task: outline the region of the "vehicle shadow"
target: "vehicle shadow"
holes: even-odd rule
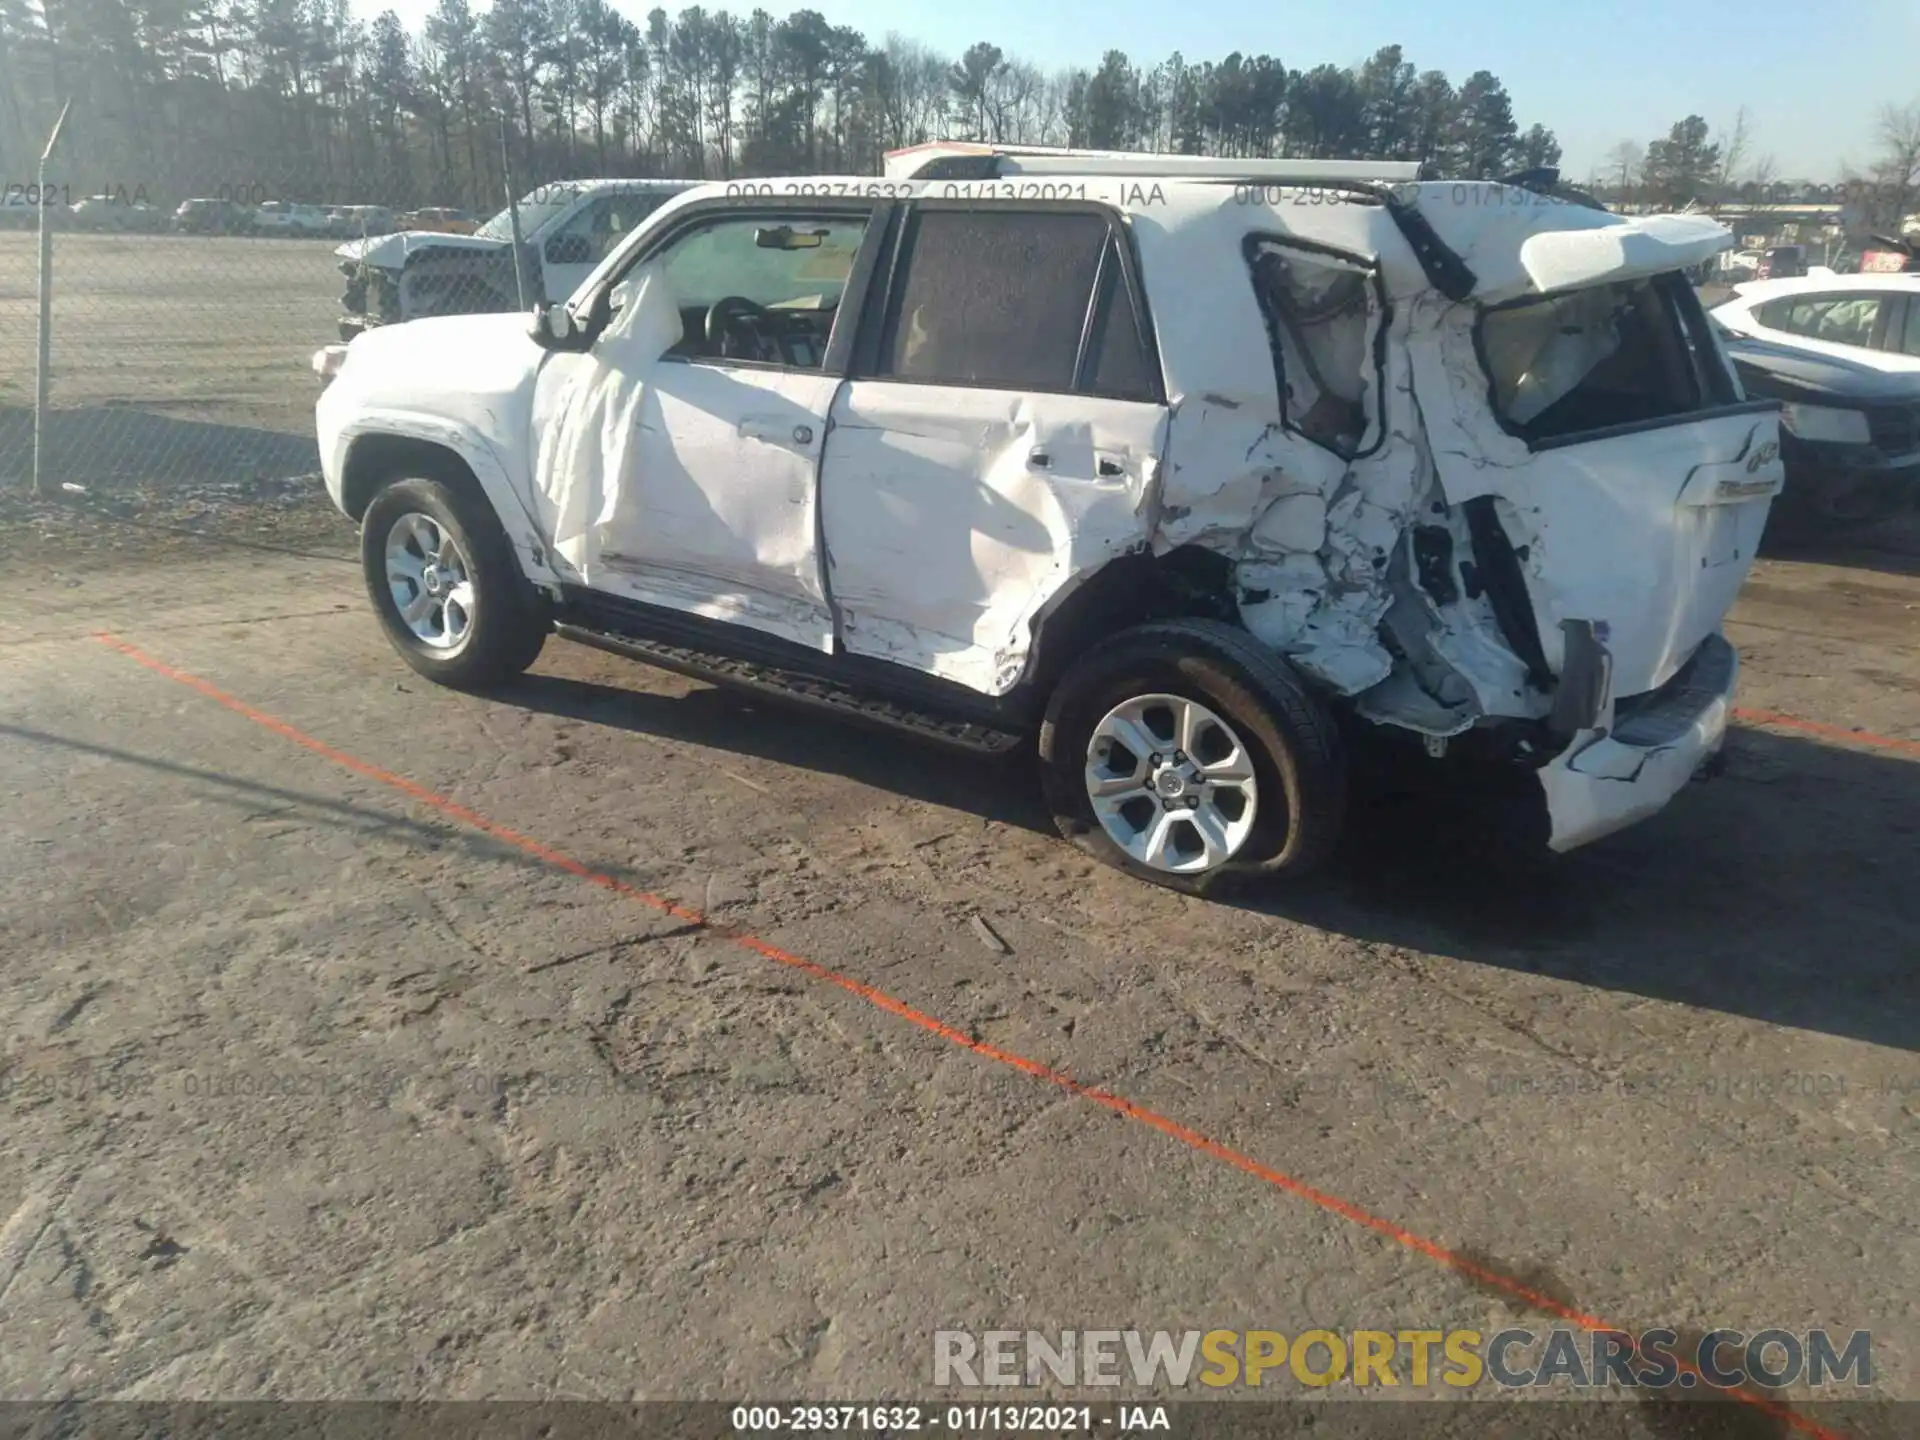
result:
[[[186,419],[129,406],[92,406],[49,410],[43,435],[43,475],[55,484],[66,481],[95,485],[152,481],[192,483],[252,480],[314,474],[321,467],[314,435]],[[0,405],[0,485],[30,476],[33,462],[33,417],[30,407]]]
[[[1761,546],[1763,558],[1824,565],[1905,577],[1920,577],[1920,509],[1911,514],[1829,538],[1769,537]]]
[[[1485,809],[1431,799],[1375,800],[1356,813],[1343,855],[1322,882],[1305,893],[1279,894],[1254,902],[1263,911],[1354,937],[1912,1051],[1920,1049],[1920,864],[1920,761],[1738,727],[1729,735],[1726,773],[1682,793],[1659,816],[1565,856],[1518,849]]]
[[[1730,737],[1726,774],[1683,793],[1661,816],[1566,856],[1522,848],[1499,811],[1430,797],[1375,796],[1358,803],[1343,851],[1309,882],[1223,903],[1356,938],[1910,1050],[1920,1050],[1920,866],[1920,761],[1741,728]],[[1052,835],[1030,762],[973,760],[930,749],[914,740],[715,688],[669,695],[541,673],[527,676],[499,698],[534,710],[846,778],[931,804]]]

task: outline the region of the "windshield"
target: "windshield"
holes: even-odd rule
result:
[[[553,219],[570,208],[577,201],[580,191],[576,187],[561,185],[543,185],[520,199],[518,205],[522,238],[530,237]],[[482,238],[511,242],[513,235],[511,209],[503,209],[478,228],[474,234]]]

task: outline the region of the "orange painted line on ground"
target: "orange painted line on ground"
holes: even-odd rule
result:
[[[572,875],[691,924],[759,956],[836,987],[962,1049],[1025,1074],[1155,1130],[1197,1152],[1240,1171],[1583,1330],[1630,1336],[1629,1330],[1568,1305],[1515,1278],[1486,1267],[1358,1205],[1310,1185],[1150,1109],[1069,1076],[1041,1062],[987,1043],[866,983],[743,932],[708,920],[704,915],[601,872],[412,781],[335,748],[104,631],[96,639],[157,674],[188,687],[229,710],[343,768],[395,790],[418,803],[480,831]],[[1844,1440],[1843,1436],[1775,1401],[1736,1389],[1718,1393],[1763,1411],[1816,1440]],[[1673,1356],[1677,1371],[1706,1379],[1697,1367]]]
[[[1870,732],[1808,720],[1778,712],[1746,708],[1737,708],[1732,712],[1735,719],[1747,724],[1792,729],[1846,743],[1877,747],[1920,756],[1920,741],[1880,735]]]

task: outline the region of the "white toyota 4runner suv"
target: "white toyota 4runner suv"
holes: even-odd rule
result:
[[[1197,893],[1223,880],[1303,872],[1327,852],[1342,824],[1350,763],[1401,756],[1436,773],[1521,777],[1554,850],[1575,847],[1655,812],[1718,752],[1728,722],[1737,658],[1720,632],[1782,483],[1776,402],[1747,400],[1683,273],[1732,242],[1717,223],[1690,215],[1626,218],[1519,185],[1419,182],[1410,166],[1130,155],[940,144],[890,155],[885,178],[758,180],[702,186],[665,204],[613,250],[563,305],[378,328],[316,354],[319,434],[329,494],[361,527],[366,583],[385,630],[410,666],[447,686],[483,687],[524,670],[552,632],[684,673],[758,689],[980,751],[1036,748],[1049,805],[1065,835],[1136,876]]]

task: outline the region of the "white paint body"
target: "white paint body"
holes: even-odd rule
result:
[[[1480,185],[1486,203],[1466,204],[1457,185],[1400,186],[1479,280],[1465,303],[1442,298],[1381,205],[1317,203],[1214,184],[1089,176],[1071,191],[1118,210],[1135,241],[1167,403],[922,385],[660,357],[679,335],[679,312],[646,270],[590,353],[544,353],[517,314],[419,321],[358,336],[318,405],[324,472],[337,503],[352,442],[374,431],[434,440],[468,460],[492,499],[529,575],[751,627],[822,651],[874,657],[999,696],[1026,677],[1041,616],[1119,555],[1199,546],[1231,560],[1247,629],[1375,723],[1444,737],[1504,718],[1539,720],[1552,706],[1480,596],[1440,603],[1407,578],[1415,522],[1463,530],[1459,506],[1484,497],[1519,554],[1548,670],[1560,671],[1563,620],[1592,622],[1612,656],[1605,707],[1665,686],[1720,624],[1748,569],[1781,474],[1773,412],[1719,412],[1552,448],[1531,449],[1495,419],[1472,329],[1484,305],[1694,266],[1731,243],[1723,227],[1696,217],[1625,218]],[[1337,250],[1378,274],[1381,372],[1366,381],[1375,416],[1364,454],[1347,461],[1285,426],[1269,342],[1241,248],[1251,234]],[[1731,686],[1678,735],[1626,763],[1601,723],[1541,773],[1557,849],[1575,846],[1658,809],[1722,742]],[[723,193],[712,185],[669,202],[587,280],[575,303],[685,209]],[[1014,187],[889,180],[885,199],[965,193],[989,206]],[[785,182],[813,193],[876,193],[865,180]]]

